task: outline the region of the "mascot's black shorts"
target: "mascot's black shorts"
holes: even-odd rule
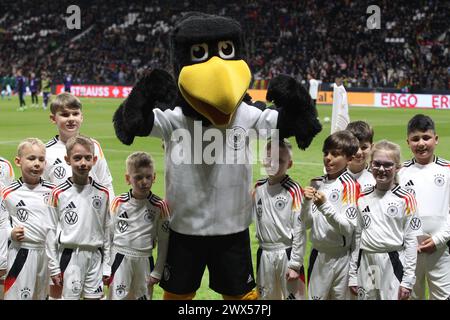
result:
[[[170,229],[169,245],[167,259],[162,278],[160,284],[163,289],[171,293],[178,294],[186,294],[194,292],[200,287],[203,274],[206,266],[208,266],[210,288],[218,293],[232,296],[245,294],[253,289],[255,286],[251,256],[249,233],[248,229],[235,234],[216,236],[196,236],[181,234]]]

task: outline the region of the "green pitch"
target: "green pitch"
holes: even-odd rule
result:
[[[137,138],[132,146],[124,146],[116,139],[111,122],[113,113],[122,100],[116,99],[82,99],[84,116],[84,121],[81,132],[100,141],[114,179],[114,184],[116,195],[128,190],[124,177],[124,161],[129,153],[140,150],[150,152],[156,160],[157,179],[153,191],[160,196],[164,196],[164,168],[162,144],[160,139],[152,138]],[[439,140],[437,154],[444,158],[450,159],[450,111],[444,110],[385,109],[356,107],[350,107],[350,120],[364,120],[371,124],[375,131],[375,141],[382,139],[387,139],[397,143],[402,147],[403,161],[411,157],[405,141],[406,135],[406,125],[409,119],[416,113],[424,113],[432,117],[436,123]],[[16,110],[19,104],[18,100],[15,96],[12,100],[0,100],[0,155],[6,158],[12,162],[19,142],[26,137],[37,137],[46,142],[56,134],[56,127],[49,122],[49,110],[29,108],[22,112]],[[310,179],[323,173],[321,147],[324,140],[330,131],[330,123],[323,123],[323,130],[307,151],[294,150],[294,165],[289,174],[304,186],[308,185]],[[206,272],[201,287],[197,293],[196,299],[219,299],[222,297],[208,289],[208,277]],[[318,110],[321,121],[326,117],[331,117],[331,106],[319,106]],[[257,245],[252,225],[251,230],[252,247],[255,266]],[[254,165],[254,180],[261,176],[261,171],[259,165]],[[161,299],[162,295],[161,287],[157,286],[155,290],[154,299]],[[304,259],[306,268],[309,254]],[[16,177],[20,176],[19,171],[15,168]],[[26,103],[31,104],[29,96]]]

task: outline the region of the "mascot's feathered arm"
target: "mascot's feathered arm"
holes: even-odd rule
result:
[[[114,128],[117,136],[121,142],[127,145],[132,144],[135,136],[148,136],[152,130],[154,120],[153,109],[157,108],[164,109],[171,106],[177,95],[177,88],[172,76],[168,72],[159,69],[155,69],[146,73],[135,85],[127,98],[116,111],[113,117]]]
[[[276,77],[270,81],[266,97],[267,101],[273,101],[279,113],[278,118],[277,127],[279,130],[280,138],[285,138],[295,136],[298,147],[305,150],[310,144],[315,136],[321,131],[322,127],[317,117],[317,111],[309,94],[303,86],[293,78],[283,74]]]

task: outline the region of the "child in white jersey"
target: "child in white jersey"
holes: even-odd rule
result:
[[[111,275],[109,289],[109,297],[114,300],[131,299],[145,300],[152,299],[153,286],[161,280],[167,253],[169,232],[169,210],[166,202],[151,192],[151,188],[155,180],[156,176],[153,160],[149,154],[144,152],[135,152],[126,159],[126,181],[132,187],[130,191],[115,198],[111,205],[112,223],[111,229],[112,239]],[[153,262],[152,251],[157,244],[158,250],[156,266]]]
[[[310,186],[305,188],[304,192],[305,202],[302,208],[302,220],[311,231],[312,248],[308,270],[308,298],[315,300],[343,300],[351,298],[348,286],[348,269],[350,254],[350,247],[356,223],[356,201],[360,188],[359,184],[353,179],[347,171],[347,166],[358,150],[358,140],[347,129],[333,133],[324,141],[323,150],[323,160],[327,175],[313,179]]]
[[[417,259],[416,275],[417,279],[412,294],[412,299],[425,299],[425,293],[426,281],[428,286],[429,298],[440,300],[450,299],[450,225],[449,221],[450,185],[450,162],[435,155],[434,150],[439,141],[435,129],[434,121],[426,115],[418,114],[409,121],[407,128],[407,142],[414,156],[412,160],[405,162],[403,168],[399,171],[400,184],[415,195],[424,233],[419,244],[419,253]]]
[[[47,142],[46,147],[46,166],[43,175],[44,179],[48,180],[57,185],[65,182],[72,174],[70,165],[63,159],[66,155],[66,144],[69,139],[79,134],[80,128],[84,120],[82,110],[82,105],[79,99],[70,93],[65,92],[58,95],[53,99],[50,105],[50,119],[52,123],[56,125],[58,131],[57,135]],[[111,199],[115,196],[112,183],[112,179],[107,162],[99,142],[91,138],[94,144],[94,153],[97,159],[89,175],[98,183],[104,186],[108,189]],[[50,284],[50,299],[58,299],[61,295],[61,291],[56,287]]]
[[[367,189],[375,185],[375,181],[372,174],[368,169],[368,162],[370,154],[371,149],[373,145],[374,132],[368,123],[361,121],[355,121],[349,123],[345,129],[349,131],[358,139],[359,143],[359,148],[357,152],[352,160],[349,164],[347,170],[350,175],[360,184],[361,190]]]
[[[4,158],[0,157],[0,190],[12,183],[14,179],[14,172],[10,162]]]
[[[371,157],[371,169],[376,182],[376,186],[364,192],[358,199],[358,218],[350,270],[349,284],[353,292],[357,291],[359,299],[408,300],[415,281],[415,271],[417,255],[417,238],[421,233],[421,222],[416,213],[416,201],[414,195],[408,192],[397,184],[396,177],[401,166],[400,159],[400,147],[392,142],[382,140],[374,145]]]
[[[83,136],[76,136],[69,139],[66,144],[67,152],[65,159],[70,165],[72,170],[72,176],[53,190],[51,197],[50,208],[55,226],[59,225],[57,239],[51,249],[52,257],[59,256],[59,267],[63,277],[63,286],[62,295],[63,299],[79,299],[83,297],[87,299],[99,299],[103,297],[103,282],[106,283],[110,274],[109,261],[110,253],[109,230],[110,219],[109,208],[109,196],[108,189],[95,181],[89,174],[97,159],[94,153],[94,144],[90,138]]]
[[[275,300],[287,299],[292,300],[304,298],[304,280],[303,261],[306,242],[304,229],[300,219],[300,208],[302,200],[302,189],[299,184],[290,178],[286,173],[288,169],[292,167],[292,147],[287,140],[271,141],[267,144],[267,152],[268,158],[265,164],[268,178],[258,180],[255,187],[253,201],[253,214],[256,225],[256,236],[259,242],[259,248],[257,254],[257,277],[256,281],[258,290],[259,298],[265,300]]]
[[[54,185],[41,179],[45,164],[45,146],[39,139],[33,138],[24,139],[19,145],[15,162],[20,169],[22,177],[1,191],[2,209],[12,223],[6,227],[12,241],[8,253],[7,274],[4,288],[6,300],[43,300],[47,297],[48,279],[48,266],[55,281],[59,281],[55,260],[49,264],[45,248],[47,241],[54,241],[54,232],[49,232],[53,227],[49,214],[47,202]],[[2,243],[2,258],[5,254],[6,245]]]
[[[0,215],[0,275],[1,279],[0,288],[0,297],[3,297],[3,278],[6,272],[6,266],[7,256],[6,258],[7,250],[7,242],[8,236],[6,226],[8,223],[8,216],[5,211],[5,214]],[[0,192],[4,188],[11,184],[14,180],[14,172],[10,162],[4,158],[0,157]]]

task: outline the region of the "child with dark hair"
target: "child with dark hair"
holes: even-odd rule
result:
[[[356,223],[356,201],[359,194],[360,186],[350,175],[347,171],[347,167],[358,150],[359,144],[357,139],[351,132],[344,130],[333,133],[325,141],[323,147],[323,161],[325,165],[326,175],[313,179],[310,186],[305,188],[304,192],[305,202],[302,208],[301,217],[307,228],[311,228],[311,233],[312,248],[308,271],[308,291],[309,299],[315,299],[319,300],[332,299],[341,300],[350,298],[350,291],[348,287],[348,276],[350,252],[350,247]]]
[[[375,185],[375,181],[372,174],[368,168],[368,161],[370,153],[373,143],[374,132],[371,126],[367,122],[361,121],[355,121],[347,124],[346,130],[350,131],[359,141],[359,148],[355,156],[350,163],[348,167],[348,172],[360,185],[362,190],[367,189]]]
[[[450,162],[435,155],[434,151],[439,140],[435,130],[434,121],[428,116],[421,114],[416,114],[407,124],[407,142],[414,156],[411,160],[405,162],[399,173],[400,184],[416,196],[419,215],[421,219],[424,234],[419,240],[416,274],[417,279],[412,294],[412,299],[425,299],[425,293],[426,281],[428,286],[430,299],[444,300],[450,298],[450,254],[449,250],[450,230],[450,217],[449,213],[450,193]]]

